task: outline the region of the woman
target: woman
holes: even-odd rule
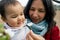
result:
[[[36,34],[43,36],[46,40],[59,40],[59,30],[57,26],[56,27],[56,22],[53,20],[55,15],[55,14],[51,0],[29,0],[29,1],[24,11],[25,17],[27,18],[28,22],[27,26]],[[34,37],[29,37],[32,38]]]

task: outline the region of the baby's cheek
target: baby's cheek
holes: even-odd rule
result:
[[[13,20],[10,24],[12,27],[16,25],[17,23],[18,22],[13,22]]]
[[[25,17],[23,17],[22,20],[25,21]]]

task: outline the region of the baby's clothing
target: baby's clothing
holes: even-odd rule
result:
[[[27,22],[25,20],[25,23],[21,26],[23,27],[19,27],[15,29],[10,27],[10,26],[5,23],[4,24],[5,32],[6,32],[10,35],[11,39],[12,40],[26,40],[26,36],[30,30],[29,29],[26,25]]]

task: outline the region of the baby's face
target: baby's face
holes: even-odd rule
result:
[[[10,25],[8,26],[15,27],[19,27],[23,24],[25,19],[23,11],[23,7],[19,4],[15,4],[17,5],[10,5],[4,9],[7,11],[5,11],[6,15],[6,20],[4,21]]]

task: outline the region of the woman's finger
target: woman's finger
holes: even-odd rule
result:
[[[29,34],[26,36],[26,40],[33,40],[33,39]]]
[[[32,30],[31,30],[29,34],[34,40],[46,40],[41,36],[33,33]]]

